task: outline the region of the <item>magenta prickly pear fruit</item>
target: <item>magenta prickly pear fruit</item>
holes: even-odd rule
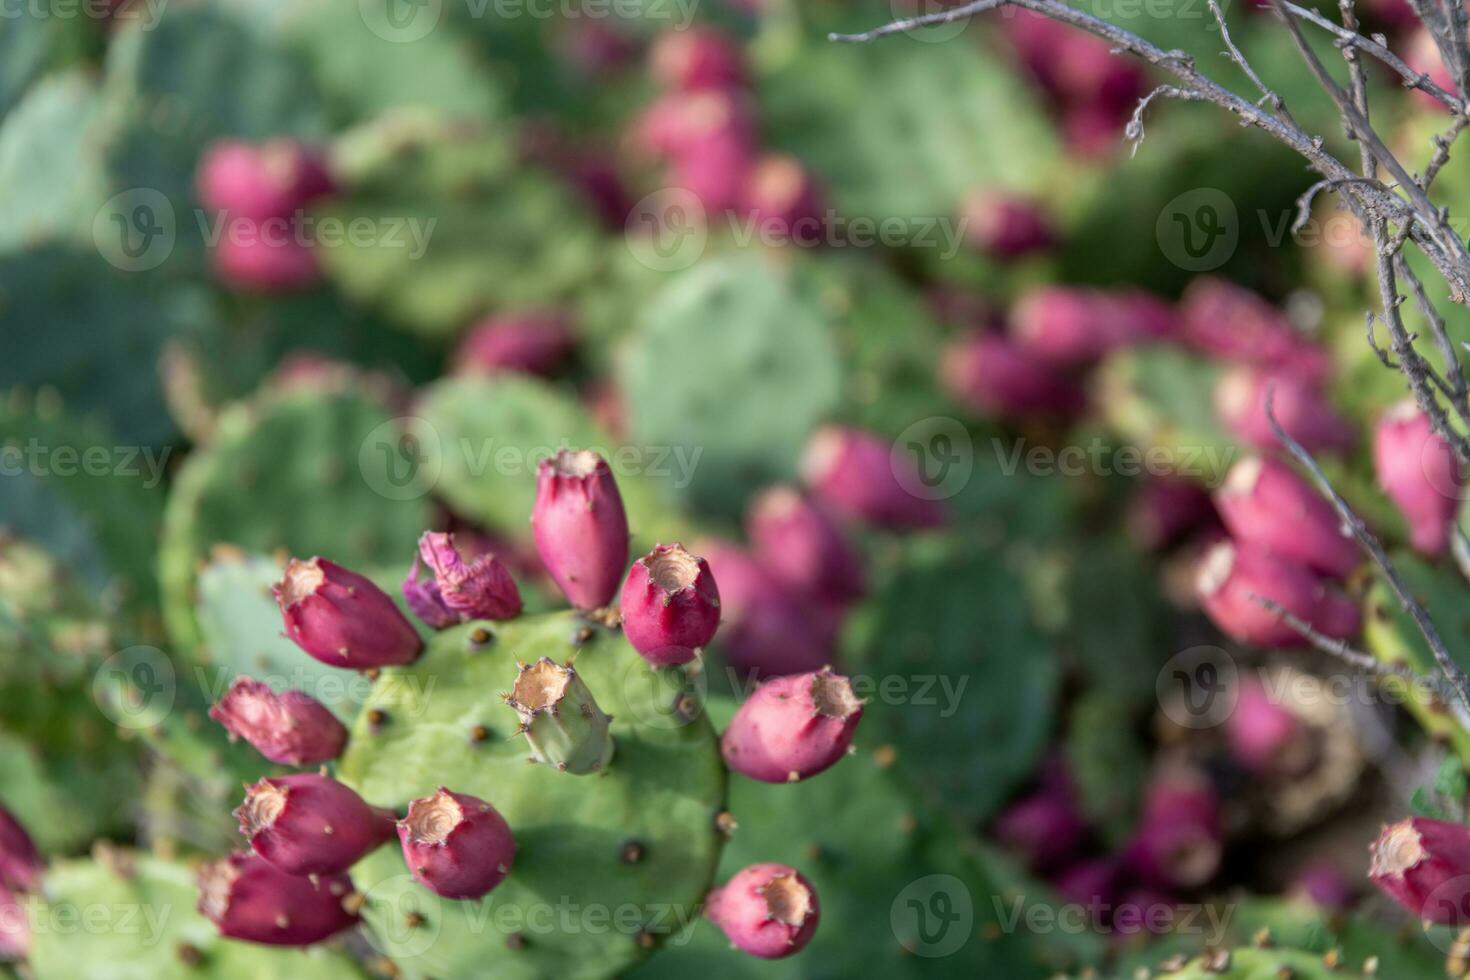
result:
[[[739,708],[721,737],[721,750],[727,766],[747,777],[770,783],[795,782],[814,776],[831,767],[847,753],[863,710],[848,678],[826,669],[816,672],[776,678],[763,682]]]
[[[692,26],[685,29],[664,31],[654,43],[650,57],[651,72],[656,82],[667,88],[679,91],[736,88],[745,85],[746,75],[742,51],[733,40],[713,27]]]
[[[747,677],[773,677],[815,671],[831,662],[837,626],[817,605],[794,593],[792,588],[776,579],[763,565],[744,550],[730,543],[707,540],[697,543],[698,551],[705,556],[720,585],[721,607],[720,650],[727,665]]]
[[[1184,340],[1197,349],[1220,358],[1288,372],[1305,381],[1321,382],[1331,375],[1332,363],[1326,351],[1312,345],[1299,333],[1285,315],[1253,292],[1224,280],[1211,277],[1198,277],[1186,290],[1180,302],[1181,332]]]
[[[602,711],[592,693],[572,667],[557,664],[545,656],[534,664],[521,664],[513,690],[501,696],[520,718],[520,733],[527,737],[534,761],[551,765],[559,771],[578,775],[597,772],[605,768],[613,757],[615,745],[609,731],[611,718]]]
[[[436,894],[450,899],[478,899],[493,890],[511,870],[516,852],[516,844],[510,828],[503,818],[489,803],[469,795],[453,793],[442,786],[434,795],[410,802],[406,817],[396,825],[406,864],[418,882]]]
[[[628,563],[629,531],[623,503],[610,467],[602,457],[590,450],[563,450],[539,464],[537,490],[532,516],[535,545],[547,570],[565,596],[580,610],[605,607],[615,596]]]
[[[1087,835],[1087,828],[1068,786],[1052,784],[1047,785],[1011,804],[998,815],[992,827],[992,834],[996,840],[1026,863],[1035,872],[1046,872],[1064,864],[1076,855]]]
[[[259,145],[233,140],[224,140],[211,145],[201,159],[196,176],[196,193],[201,204],[207,209],[226,212],[233,216],[254,220],[286,216],[316,198],[332,193],[334,184],[323,159],[316,151],[288,139],[277,139]]]
[[[311,287],[321,280],[321,271],[312,247],[287,232],[281,239],[265,236],[236,239],[227,230],[210,249],[210,261],[216,275],[225,286],[239,291],[267,294],[295,291]]]
[[[1338,578],[1346,577],[1361,563],[1361,556],[1356,542],[1345,533],[1344,526],[1331,505],[1321,497],[1307,481],[1282,462],[1263,456],[1249,456],[1234,464],[1213,497],[1223,521],[1233,537],[1300,562],[1317,571]]]
[[[1206,884],[1218,870],[1223,851],[1223,838],[1218,797],[1208,783],[1197,777],[1171,776],[1156,781],[1147,789],[1138,825],[1125,851],[1125,862],[1142,881],[1163,888],[1194,888]]]
[[[1126,520],[1127,531],[1134,543],[1144,550],[1156,551],[1168,548],[1199,528],[1217,523],[1215,508],[1208,492],[1199,484],[1186,478],[1174,476],[1153,476],[1140,485],[1129,504]]]
[[[355,669],[365,669],[413,662],[423,650],[422,639],[389,597],[370,580],[321,557],[308,560],[290,559],[280,582],[273,585],[273,593],[282,612],[286,634],[308,654],[327,665]]]
[[[1112,350],[1131,344],[1165,337],[1173,332],[1174,316],[1169,306],[1156,298],[1140,292],[1108,292],[1102,290],[1055,286],[1045,286],[1030,291],[1018,300],[1009,317],[1012,335],[1029,351],[1042,360],[1061,366],[1086,364],[1097,360]]]
[[[1052,248],[1056,240],[1050,219],[1040,202],[999,190],[984,190],[970,195],[963,203],[960,216],[961,227],[968,245],[1002,262],[1011,261]]]
[[[243,738],[268,760],[284,765],[303,766],[320,764],[338,758],[349,735],[344,725],[318,700],[301,691],[289,690],[277,694],[266,684],[247,677],[238,677],[220,700],[209,709],[209,716],[224,727],[232,740]]]
[[[1309,865],[1297,873],[1289,893],[1306,899],[1324,910],[1341,911],[1348,909],[1354,902],[1354,889],[1348,878],[1333,865],[1318,863]]]
[[[797,953],[810,941],[818,925],[820,914],[816,892],[809,880],[791,867],[775,863],[761,863],[743,869],[706,897],[705,912],[708,918],[723,931],[733,946],[751,955],[766,959],[777,959]]]
[[[554,311],[530,311],[489,317],[471,327],[452,356],[456,373],[487,375],[506,373],[520,373],[543,376],[552,375],[574,349],[576,338],[567,315]]]
[[[748,196],[747,188],[755,161],[752,151],[743,138],[736,132],[722,132],[702,141],[695,147],[674,157],[667,179],[671,186],[684,189],[695,196],[708,217],[742,207]]]
[[[1441,555],[1448,546],[1465,485],[1464,472],[1452,446],[1434,431],[1429,418],[1410,400],[1389,409],[1374,432],[1373,454],[1378,483],[1403,514],[1409,529],[1411,543],[1417,551],[1430,556]]]
[[[819,500],[842,518],[896,528],[927,528],[942,525],[946,519],[939,502],[912,494],[904,487],[921,485],[909,457],[891,453],[891,444],[874,434],[854,428],[830,425],[821,428],[813,435],[801,456],[802,479]]]
[[[1053,878],[1052,883],[1059,894],[1070,901],[1085,905],[1095,903],[1101,906],[1110,906],[1116,896],[1120,881],[1122,869],[1118,859],[1111,856],[1083,860],[1067,868]]]
[[[1286,372],[1262,370],[1246,366],[1233,369],[1222,376],[1216,387],[1214,401],[1216,413],[1228,431],[1243,442],[1262,449],[1281,448],[1266,412],[1266,401],[1269,393],[1274,415],[1284,430],[1310,452],[1347,452],[1355,442],[1353,429],[1335,410],[1316,384]]]
[[[45,868],[45,862],[27,830],[7,808],[0,806],[0,884],[11,890],[26,892],[38,890]]]
[[[1386,827],[1370,849],[1372,856],[1368,878],[1380,889],[1422,921],[1443,925],[1470,926],[1470,827],[1459,823],[1413,817]]]
[[[444,629],[462,622],[463,618],[460,613],[450,608],[444,601],[437,579],[432,573],[425,579],[421,575],[423,569],[421,555],[416,551],[408,574],[400,586],[403,597],[411,612],[423,623],[433,629]]]
[[[1347,640],[1356,635],[1361,624],[1359,608],[1350,599],[1328,586],[1307,567],[1295,561],[1254,546],[1232,542],[1222,542],[1212,547],[1203,557],[1196,576],[1196,593],[1205,612],[1218,628],[1236,640],[1264,648],[1290,648],[1304,645],[1302,636],[1273,611],[1263,606],[1257,599],[1268,598],[1327,637]]]
[[[346,875],[298,876],[284,872],[256,854],[237,853],[203,866],[198,874],[199,911],[215,924],[222,935],[244,941],[281,946],[307,946],[321,941],[356,924],[359,919],[344,903],[353,893],[351,881]]]
[[[420,537],[419,553],[434,575],[435,590],[439,600],[448,609],[466,618],[507,619],[518,616],[524,606],[519,591],[507,568],[493,555],[483,554],[467,562],[456,547],[453,535],[441,532],[427,532]]]
[[[1005,420],[1015,420],[1038,416],[1066,419],[1078,414],[1085,408],[1086,398],[1081,387],[1070,377],[1002,332],[975,331],[951,344],[942,355],[939,380],[951,397],[964,406],[984,416]]]
[[[690,164],[702,158],[719,159],[727,169],[730,160],[740,160],[743,165],[739,172],[742,179],[757,154],[758,141],[755,114],[748,97],[733,91],[701,91],[666,96],[653,103],[635,121],[628,138],[634,150],[653,157],[680,160]]]
[[[327,776],[315,773],[302,774],[264,778],[248,788],[244,802],[234,811],[242,832],[256,853],[286,873],[296,875],[341,873],[392,836],[394,816],[371,806],[347,786]]]
[[[687,663],[713,638],[720,621],[720,598],[715,579],[705,559],[692,555],[679,544],[659,545],[632,565],[622,589],[620,603],[623,631],[630,644],[656,668]]]
[[[1304,763],[1303,756],[1308,749],[1302,723],[1288,708],[1272,698],[1264,684],[1252,678],[1246,678],[1239,686],[1236,702],[1225,724],[1225,735],[1233,758],[1245,769],[1256,774],[1289,771]]]
[[[25,901],[22,897],[5,885],[0,885],[0,960],[12,961],[25,959],[29,955],[32,939],[32,931]]]
[[[782,583],[807,595],[829,602],[842,603],[861,597],[866,587],[862,559],[837,522],[820,507],[789,486],[776,486],[763,491],[751,502],[745,521],[747,535],[762,565]]]
[[[746,176],[742,193],[741,208],[754,219],[761,234],[780,239],[782,243],[810,246],[823,244],[823,196],[808,170],[795,157],[772,153],[755,162]]]

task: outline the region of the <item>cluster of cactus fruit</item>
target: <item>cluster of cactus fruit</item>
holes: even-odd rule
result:
[[[442,784],[433,794],[409,801],[402,815],[372,804],[324,770],[262,779],[250,786],[235,816],[251,849],[205,865],[199,876],[200,909],[227,937],[277,945],[312,945],[356,923],[363,901],[346,872],[396,836],[413,881],[443,899],[481,900],[514,872],[518,848],[557,846],[547,839],[528,845],[492,802]],[[581,629],[618,629],[651,671],[698,672],[721,619],[721,595],[708,562],[677,545],[660,545],[628,566],[629,528],[617,484],[606,461],[592,451],[562,451],[541,463],[532,521],[536,546],[546,569],[585,624]],[[863,709],[847,677],[825,668],[766,679],[740,707],[719,742],[724,762],[734,772],[773,784],[803,780],[831,768],[848,750]],[[366,577],[319,558],[290,560],[274,592],[289,639],[318,661],[347,670],[375,672],[418,662],[427,644],[391,597]],[[575,664],[546,657],[518,665],[512,688],[500,696],[517,721],[513,737],[524,738],[531,762],[543,764],[566,778],[607,779],[619,766],[617,730]],[[408,607],[424,626],[439,631],[476,623],[503,624],[521,615],[522,601],[515,582],[500,559],[487,553],[466,559],[448,533],[427,532],[401,591]],[[798,952],[813,936],[819,919],[818,898],[809,880],[788,865],[766,863],[749,866],[706,896],[705,911],[736,948],[772,959]],[[239,678],[211,711],[212,717],[273,762],[297,766],[324,764],[340,758],[349,733],[330,711],[304,691],[277,692],[250,678]],[[835,587],[851,588],[851,570],[829,565],[818,549],[813,559]],[[473,626],[485,643],[491,628]]]

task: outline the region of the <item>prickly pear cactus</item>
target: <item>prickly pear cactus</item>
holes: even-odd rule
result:
[[[1294,980],[1360,980],[1373,974],[1339,964],[1334,957],[1297,950],[1262,948],[1243,948],[1232,950],[1217,950],[1186,961],[1180,956],[1177,967],[1174,961],[1165,961],[1152,976],[1169,980],[1279,980],[1283,977],[1290,977]]]
[[[145,855],[100,848],[93,859],[63,862],[52,867],[44,880],[44,894],[27,913],[33,926],[33,945],[28,964],[35,976],[62,980],[133,980],[146,977],[158,980],[235,980],[246,977],[291,977],[306,980],[352,980],[363,975],[351,957],[324,945],[307,950],[270,948],[221,938],[214,925],[196,910],[195,872],[184,865]]]
[[[438,899],[412,880],[397,846],[378,850],[352,869],[375,944],[409,977],[448,979],[479,976],[592,978],[612,976],[640,961],[698,913],[723,844],[718,825],[725,794],[725,772],[710,723],[680,699],[676,672],[657,676],[620,636],[568,612],[524,617],[501,624],[475,622],[439,632],[418,664],[383,671],[353,730],[337,775],[374,804],[399,809],[442,786],[489,801],[513,827],[518,847],[511,875],[480,903]],[[517,665],[544,657],[572,663],[604,711],[613,716],[614,757],[604,771],[580,776],[531,762],[515,711],[500,700],[517,678]]]
[[[1233,445],[1216,420],[1212,400],[1202,393],[1212,393],[1221,370],[1218,364],[1179,350],[1160,347],[1131,350],[1113,355],[1104,362],[1098,380],[1100,406],[1108,423],[1119,433],[1138,446],[1167,453],[1173,466],[1212,485],[1222,478],[1234,455]]]

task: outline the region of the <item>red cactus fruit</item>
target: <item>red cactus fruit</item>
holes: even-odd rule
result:
[[[1463,824],[1418,817],[1412,817],[1386,827],[1370,849],[1372,856],[1368,878],[1379,888],[1420,920],[1436,924],[1463,927],[1470,924],[1470,828]]]
[[[38,889],[45,869],[45,861],[23,824],[5,806],[0,806],[0,884],[14,891],[34,891]]]
[[[1248,771],[1259,774],[1290,770],[1300,765],[1306,745],[1302,723],[1292,711],[1271,696],[1265,685],[1253,678],[1243,678],[1239,686],[1236,702],[1225,724],[1225,735],[1233,758]]]
[[[210,262],[215,273],[223,284],[238,291],[268,294],[297,291],[314,285],[321,280],[321,272],[312,247],[285,232],[283,237],[265,235],[234,238],[228,229],[210,249]]]
[[[1316,384],[1288,372],[1272,371],[1242,365],[1223,374],[1216,386],[1214,400],[1216,413],[1227,430],[1241,441],[1260,449],[1282,449],[1265,411],[1268,394],[1276,420],[1288,434],[1310,452],[1347,452],[1356,441],[1351,426],[1334,408]]]
[[[1295,561],[1248,544],[1222,542],[1212,547],[1203,557],[1196,576],[1196,593],[1205,612],[1220,630],[1239,641],[1266,648],[1291,648],[1305,644],[1300,634],[1258,600],[1267,598],[1324,635],[1347,640],[1357,634],[1362,621],[1357,605],[1341,593],[1331,589],[1307,567]]]
[[[1134,493],[1128,507],[1126,525],[1129,536],[1136,545],[1145,550],[1156,551],[1171,547],[1196,530],[1216,523],[1217,515],[1209,494],[1201,485],[1190,479],[1174,476],[1153,476],[1144,481]]]
[[[537,491],[532,517],[534,537],[538,553],[557,586],[577,609],[601,608],[614,598],[628,563],[629,535],[627,519],[614,476],[606,461],[592,450],[563,450],[539,464]]]
[[[1385,413],[1374,432],[1373,457],[1379,485],[1403,514],[1409,529],[1411,543],[1417,551],[1430,556],[1441,555],[1448,546],[1465,486],[1464,471],[1451,445],[1434,431],[1430,419],[1411,401],[1404,401]]]
[[[282,613],[287,635],[308,654],[324,663],[342,668],[362,669],[414,662],[423,650],[423,641],[389,596],[368,579],[319,556],[306,561],[291,558],[281,579],[272,589]]]
[[[457,347],[453,357],[454,371],[463,374],[493,375],[503,373],[520,373],[543,376],[552,375],[574,349],[577,340],[568,316],[555,311],[527,311],[489,316],[471,327]]]
[[[854,693],[849,679],[826,668],[816,672],[776,678],[763,682],[739,708],[721,738],[721,750],[728,767],[748,777],[769,783],[794,782],[815,776],[831,767],[846,754],[862,714],[862,703]]]
[[[1327,352],[1313,345],[1298,332],[1288,317],[1261,297],[1247,289],[1215,277],[1198,277],[1189,285],[1180,301],[1180,328],[1184,341],[1204,353],[1228,360],[1289,372],[1304,381],[1321,382],[1331,375],[1332,363]]]
[[[1019,195],[998,190],[988,189],[971,194],[962,204],[960,219],[967,244],[999,261],[1007,262],[1050,249],[1055,244],[1056,238],[1051,222],[1041,202]]]
[[[728,666],[747,677],[772,677],[814,671],[831,662],[836,627],[823,610],[774,577],[764,564],[734,544],[705,539],[695,545],[699,553],[705,556],[719,584],[721,601],[721,621],[719,648]]]
[[[911,458],[891,453],[889,443],[874,434],[854,428],[829,425],[821,428],[812,436],[802,454],[801,473],[805,484],[819,500],[842,518],[895,528],[923,528],[941,526],[945,520],[944,510],[937,501],[918,496],[904,487],[920,484]]]
[[[667,88],[679,91],[736,88],[745,85],[746,75],[743,53],[736,42],[718,29],[701,24],[681,29],[666,31],[656,39],[650,54],[650,70],[656,82]]]
[[[819,506],[805,497],[795,488],[783,485],[768,488],[755,497],[747,511],[745,522],[747,535],[761,564],[782,583],[807,595],[826,601],[841,603],[861,597],[866,587],[862,558],[839,524]]]
[[[344,871],[393,835],[393,815],[369,805],[349,787],[323,774],[304,773],[278,777],[267,777],[248,787],[243,804],[233,812],[255,853],[290,875],[329,874]]]
[[[226,693],[209,711],[209,716],[224,727],[232,740],[243,738],[268,760],[284,765],[303,766],[320,764],[337,758],[344,748],[348,735],[346,728],[321,702],[302,691],[288,690],[277,694],[266,684],[244,676],[237,678]]]
[[[305,946],[320,942],[358,923],[356,914],[348,910],[347,899],[353,894],[352,883],[346,875],[294,876],[278,869],[257,854],[235,853],[223,859],[203,865],[198,875],[199,911],[215,924],[223,936],[268,945]]]
[[[196,175],[196,195],[206,209],[228,212],[232,216],[255,220],[286,216],[315,199],[333,193],[334,183],[323,158],[316,150],[288,139],[275,139],[262,144],[254,144],[233,140],[222,140],[209,146],[201,158]]]
[[[940,363],[940,383],[957,402],[982,415],[1002,420],[1016,420],[1031,417],[1070,418],[1080,413],[1086,405],[1086,396],[1078,383],[1005,334],[985,331],[975,331],[955,341],[945,350]]]
[[[1300,562],[1317,571],[1333,577],[1345,577],[1361,563],[1361,554],[1355,541],[1345,533],[1344,526],[1330,503],[1323,499],[1307,481],[1282,462],[1263,456],[1248,456],[1232,466],[1223,485],[1214,494],[1215,503],[1228,530],[1238,540],[1248,542]]]
[[[632,564],[621,592],[620,605],[623,631],[630,644],[650,663],[659,667],[688,663],[713,638],[720,620],[720,599],[716,581],[705,559],[692,555],[679,544],[659,545]]]
[[[823,244],[823,195],[810,173],[797,158],[783,154],[769,154],[754,162],[744,179],[740,207],[756,222],[756,230],[762,236],[779,239],[779,243],[811,246]]]
[[[508,824],[490,804],[470,795],[453,793],[442,786],[434,795],[410,802],[406,817],[398,822],[397,831],[406,863],[417,881],[435,894],[452,899],[477,899],[488,893],[502,881],[512,867],[516,851],[516,843]]]
[[[519,591],[507,568],[494,555],[482,554],[467,562],[456,546],[454,536],[441,532],[426,532],[419,540],[419,554],[433,573],[436,593],[440,602],[449,610],[466,618],[507,619],[518,616],[524,606]]]
[[[1220,865],[1223,849],[1219,799],[1211,786],[1200,777],[1173,774],[1156,779],[1147,789],[1138,824],[1124,851],[1125,863],[1142,882],[1162,889],[1197,888],[1213,878]]]
[[[777,959],[799,952],[810,940],[816,931],[820,916],[816,892],[809,880],[789,866],[773,863],[761,863],[744,868],[722,886],[710,892],[705,901],[705,912],[709,919],[722,930],[735,947],[751,955],[766,959]]]

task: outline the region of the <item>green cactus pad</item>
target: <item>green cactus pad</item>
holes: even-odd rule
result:
[[[364,976],[351,958],[327,945],[301,950],[251,944],[220,938],[214,925],[198,912],[194,869],[140,853],[100,851],[95,859],[65,862],[51,867],[44,883],[45,903],[37,899],[29,910],[34,936],[29,964],[35,976],[56,980],[237,980],[244,978],[290,977],[294,980],[353,980]]]
[[[900,765],[920,787],[925,801],[952,808],[971,822],[983,820],[1027,777],[1050,734],[1059,672],[1050,647],[1032,621],[1025,588],[1001,550],[957,555],[952,548],[915,546],[906,565],[875,598],[873,607],[853,629],[843,665],[868,689],[858,691],[871,699],[863,723],[883,731],[897,750]]]
[[[668,688],[650,683],[651,671],[619,634],[588,626],[576,614],[564,612],[495,623],[470,623],[438,633],[419,664],[383,670],[339,767],[339,776],[372,803],[404,810],[407,803],[442,786],[485,799],[503,814],[515,834],[518,850],[511,875],[481,903],[440,900],[411,879],[396,844],[371,855],[352,870],[355,883],[367,897],[364,912],[379,946],[408,977],[586,978],[614,976],[645,957],[649,949],[696,916],[715,869],[721,844],[715,821],[724,801],[725,777],[713,730],[702,715],[683,725],[673,719]],[[576,776],[528,762],[527,745],[515,732],[519,719],[498,697],[515,682],[517,661],[531,662],[544,655],[572,662],[612,721],[616,752],[605,774]]]
[[[192,454],[180,470],[167,506],[159,558],[165,619],[175,643],[190,651],[202,640],[194,614],[198,568],[220,544],[258,553],[285,551],[304,558],[319,554],[352,569],[407,566],[430,517],[418,461],[394,457],[405,448],[385,410],[367,396],[347,389],[317,394],[301,391],[272,395],[235,406],[220,417],[212,443]]]
[[[1362,980],[1367,975],[1360,970],[1328,964],[1323,955],[1297,950],[1262,948],[1243,948],[1202,955],[1190,960],[1174,970],[1172,961],[1160,966],[1152,975],[1160,980],[1281,980],[1284,976],[1296,980]]]
[[[639,444],[703,451],[688,490],[697,507],[737,518],[749,491],[762,484],[793,477],[799,454],[813,427],[838,406],[841,375],[826,313],[813,297],[799,292],[790,271],[759,255],[735,253],[699,265],[671,281],[649,304],[620,364],[620,387],[627,400],[630,429]]]
[[[1215,486],[1238,452],[1215,418],[1212,395],[1222,368],[1200,356],[1165,347],[1132,349],[1113,355],[1103,363],[1098,381],[1099,400],[1106,422],[1124,437],[1146,451],[1162,451],[1178,471]]]
[[[924,244],[918,237],[933,219],[952,219],[964,194],[984,184],[1039,191],[1060,162],[1055,136],[1037,102],[1018,78],[976,46],[955,41],[941,44],[808,45],[782,69],[761,79],[759,100],[773,146],[798,156],[825,180],[840,214],[875,219],[903,218],[917,246]]]
[[[637,554],[660,542],[687,536],[687,525],[663,503],[677,491],[680,474],[699,463],[698,457],[677,457],[668,446],[623,445],[599,429],[574,400],[546,383],[526,377],[504,376],[491,381],[468,378],[444,380],[426,389],[416,409],[423,423],[414,430],[431,459],[428,470],[436,479],[435,490],[459,513],[499,533],[522,539],[529,538],[538,462],[561,448],[596,448],[607,459],[619,484]]]
[[[318,250],[327,273],[350,299],[374,306],[396,322],[426,335],[444,338],[466,327],[477,316],[499,309],[556,302],[594,273],[600,239],[588,209],[549,175],[516,162],[502,137],[468,127],[421,125],[422,117],[413,115],[406,131],[403,117],[390,115],[376,127],[349,134],[350,145],[337,147],[339,159],[353,158],[347,191],[321,206],[321,216],[339,219],[346,228],[365,222],[378,232],[369,240],[349,235]]]

